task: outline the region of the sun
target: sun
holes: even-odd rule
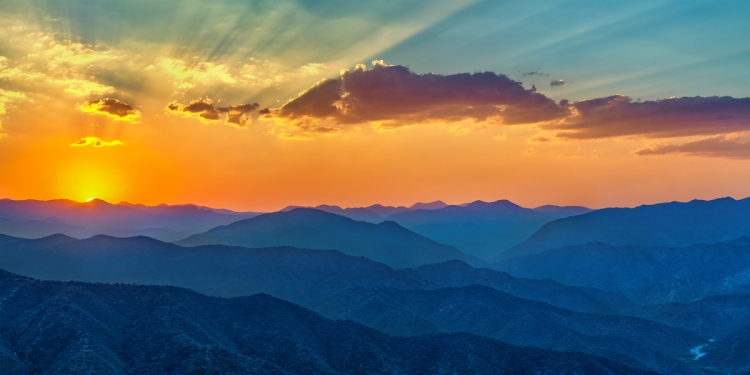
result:
[[[86,202],[90,202],[94,200],[95,199],[97,198],[91,197],[87,199]]]

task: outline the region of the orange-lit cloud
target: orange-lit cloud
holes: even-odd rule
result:
[[[167,105],[166,110],[169,113],[174,113],[189,117],[195,117],[204,122],[219,121],[221,113],[226,113],[226,123],[238,127],[245,127],[252,122],[252,118],[247,114],[257,109],[259,105],[257,103],[249,104],[243,104],[226,107],[215,107],[213,101],[210,99],[199,98],[184,105],[174,101]]]
[[[120,146],[123,144],[119,140],[105,141],[97,137],[85,137],[80,140],[70,145],[74,147],[83,147],[87,146],[98,147],[103,147]]]
[[[733,159],[750,159],[750,137],[746,136],[736,136],[732,137],[724,135],[721,135],[688,142],[681,144],[673,144],[665,143],[653,144],[634,152],[637,155],[643,156],[654,155],[679,154],[691,156],[709,157],[713,157]]]
[[[522,84],[505,76],[490,72],[469,74],[442,75],[434,74],[417,74],[402,66],[385,64],[381,61],[373,61],[373,69],[369,70],[361,64],[353,71],[343,71],[338,79],[322,81],[280,107],[272,111],[264,117],[293,121],[303,119],[326,120],[341,124],[375,123],[380,127],[396,127],[420,123],[470,121],[477,122],[489,121],[506,124],[534,123],[559,118],[564,114],[564,110],[547,97],[532,90],[525,89]]]
[[[106,98],[102,99],[98,99],[90,100],[78,105],[76,108],[85,113],[105,115],[116,120],[130,122],[134,123],[138,121],[141,115],[139,111],[135,110],[131,105],[112,98]]]

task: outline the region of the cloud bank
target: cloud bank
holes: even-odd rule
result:
[[[381,61],[374,61],[371,71],[361,64],[353,71],[343,71],[339,78],[324,80],[278,108],[272,110],[263,117],[290,121],[309,120],[328,120],[340,125],[363,123],[373,123],[382,129],[422,123],[466,121],[481,122],[486,121],[507,124],[535,123],[559,118],[564,110],[549,98],[532,90],[525,89],[522,84],[507,77],[490,72],[483,73],[446,75],[413,73],[407,67],[385,64]]]
[[[508,125],[531,124],[549,134],[542,139],[537,137],[531,141],[549,140],[553,138],[577,140],[635,136],[650,138],[666,138],[702,135],[718,135],[750,130],[750,98],[714,97],[684,97],[642,102],[620,95],[577,101],[562,100],[558,103],[533,89],[525,89],[522,84],[503,75],[490,72],[447,75],[414,73],[404,66],[389,65],[374,60],[372,70],[361,64],[352,71],[344,70],[337,79],[323,80],[278,108],[259,111],[264,118],[276,120],[291,128],[300,128],[300,124],[310,128],[319,121],[325,121],[341,126],[353,124],[370,123],[381,129],[428,123],[446,123],[466,121]],[[564,80],[555,80],[549,85],[554,88],[565,84]]]
[[[561,101],[560,106],[568,109],[569,115],[556,122],[540,125],[542,129],[557,130],[556,137],[575,139],[589,139],[631,136],[641,136],[649,138],[664,138],[686,136],[726,134],[750,129],[750,98],[714,97],[694,97],[672,98],[654,101],[634,102],[629,96],[615,95],[609,97],[573,102]]]

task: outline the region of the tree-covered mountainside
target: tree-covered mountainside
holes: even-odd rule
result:
[[[485,374],[644,374],[648,373],[602,358],[584,354],[519,347],[465,333],[424,335],[410,338],[392,337],[351,322],[328,320],[299,306],[264,295],[228,299],[204,296],[188,290],[171,287],[51,282],[37,281],[0,271],[0,372],[11,374],[262,374],[448,374],[466,373]]]
[[[592,243],[555,249],[538,254],[505,259],[495,263],[495,267],[519,277],[551,279],[564,284],[597,288],[622,293],[637,302],[647,304],[674,302],[690,302],[710,295],[723,294],[750,293],[750,244],[745,237],[728,242],[713,244],[701,244],[685,247],[613,246],[602,243]]]
[[[565,351],[578,351],[602,356],[634,367],[645,368],[664,373],[697,374],[702,373],[693,362],[684,361],[691,348],[708,342],[706,338],[688,330],[669,327],[646,319],[612,315],[585,314],[559,308],[543,303],[518,298],[485,286],[474,285],[458,288],[446,288],[434,290],[417,290],[357,287],[328,300],[313,308],[328,318],[349,319],[393,335],[414,335],[439,332],[468,332],[493,338],[513,344]]]

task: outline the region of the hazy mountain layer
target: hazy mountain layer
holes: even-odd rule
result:
[[[562,207],[546,207],[539,209],[526,209],[506,200],[502,200],[490,203],[479,201],[462,206],[449,206],[441,209],[429,210],[411,210],[391,215],[386,219],[394,221],[420,234],[446,244],[454,246],[464,252],[485,259],[489,259],[522,242],[549,221],[590,211],[581,207],[566,208]]]
[[[640,371],[606,359],[588,355],[518,347],[470,334],[440,334],[406,338],[391,337],[354,323],[328,320],[299,306],[264,295],[229,299],[208,297],[183,289],[169,287],[49,282],[35,281],[0,271],[0,292],[3,296],[0,311],[0,371],[16,374],[246,374],[414,374],[419,373],[442,374],[468,373],[519,374],[646,374]]]
[[[84,240],[77,240],[58,235],[38,240],[26,240],[0,236],[0,267],[22,275],[43,279],[65,281],[115,282],[182,286],[210,295],[229,297],[265,293],[309,307],[321,300],[340,293],[354,286],[383,286],[399,288],[425,289],[483,284],[520,297],[540,301],[583,312],[609,313],[631,309],[633,304],[622,295],[585,288],[569,287],[550,281],[514,278],[506,273],[485,269],[475,269],[460,261],[454,261],[411,269],[396,270],[363,257],[354,257],[330,250],[309,250],[287,247],[254,249],[216,245],[185,248],[144,237],[122,239],[100,236]]]
[[[687,203],[675,202],[641,206],[634,208],[608,208],[581,215],[555,220],[544,225],[527,240],[503,254],[503,257],[527,255],[565,246],[584,244],[597,241],[616,246],[628,245],[681,247],[701,243],[713,243],[731,240],[738,237],[750,235],[750,198],[739,200],[723,198],[710,201],[695,200]]]
[[[126,203],[112,204],[99,200],[83,203],[66,200],[38,201],[34,200],[17,201],[6,199],[0,199],[0,233],[17,237],[32,238],[40,238],[54,234],[63,234],[77,238],[85,238],[100,234],[122,237],[144,235],[167,241],[176,241],[185,238],[191,234],[203,232],[217,226],[256,216],[254,213],[237,213],[225,210],[216,210],[192,205],[176,206],[152,206],[134,205]]]
[[[311,249],[334,249],[350,255],[361,256],[383,263],[395,268],[405,268],[457,259],[473,265],[484,264],[474,257],[461,252],[453,247],[436,242],[415,233],[393,222],[386,222],[375,224],[357,221],[341,216],[313,209],[298,208],[288,212],[280,212],[262,215],[216,228],[201,234],[194,235],[177,243],[184,246],[192,246],[218,244],[253,247],[290,246]]]

